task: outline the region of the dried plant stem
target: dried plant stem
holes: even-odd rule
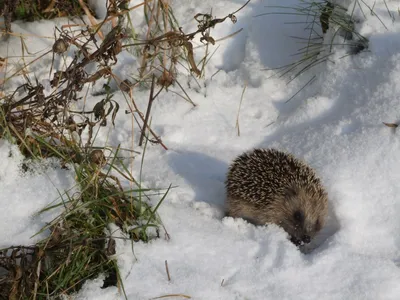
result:
[[[168,264],[167,260],[165,260],[165,266],[168,279],[168,281],[171,281],[171,279],[169,271]]]
[[[235,127],[237,128],[237,132],[238,136],[240,136],[240,132],[239,119],[240,111],[243,99],[244,94],[247,87],[247,82],[246,82],[244,87],[242,91],[239,107],[236,120],[236,125]]]
[[[130,11],[140,7],[144,5],[145,3],[146,2],[142,2],[142,3],[135,5],[129,8],[128,11]],[[118,16],[123,15],[123,13],[116,13],[118,14],[113,14],[115,15],[108,17],[106,20],[105,18],[105,22],[109,21]]]
[[[37,267],[36,273],[36,277],[37,277],[35,281],[34,286],[33,299],[35,300],[37,295],[37,293],[39,282],[41,267],[41,260],[39,260]]]
[[[145,134],[145,130],[147,126],[150,114],[152,103],[154,99],[153,96],[154,92],[155,76],[153,73],[152,79],[150,93],[148,105],[145,118],[144,121],[143,127],[140,138],[139,142],[139,146],[141,147],[143,143],[143,141]]]
[[[158,296],[160,297],[151,298],[150,300],[160,299],[174,297],[180,297],[188,299],[191,299],[191,297],[187,295],[181,294],[167,294],[169,295]]]
[[[4,83],[5,83],[9,80],[11,79],[20,72],[22,71],[30,65],[34,63],[49,53],[53,52],[51,51],[53,50],[50,50],[40,56],[31,61],[27,64],[21,68],[19,69],[11,75],[8,77],[4,79]]]
[[[81,7],[82,8],[89,19],[92,25],[93,26],[97,25],[97,23],[95,19],[86,5],[83,0],[78,0]],[[100,29],[97,32],[97,33],[102,40],[104,40],[104,35]]]
[[[135,109],[131,111],[133,112],[133,111],[137,112],[141,120],[144,122],[144,118],[143,115],[138,108],[133,98],[132,91],[130,91],[130,98],[132,102],[134,108]],[[149,126],[147,128],[152,135],[162,147],[166,150],[168,150],[168,149],[158,136],[155,133]],[[158,91],[157,96],[159,93]]]

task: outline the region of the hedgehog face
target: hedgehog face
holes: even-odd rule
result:
[[[285,195],[284,204],[276,213],[275,217],[280,220],[278,223],[290,236],[293,243],[299,245],[310,243],[315,236],[322,228],[325,222],[325,217],[327,213],[327,197],[325,193],[321,191],[309,191],[299,190]]]
[[[323,221],[319,220],[323,217],[318,218],[314,222],[309,216],[306,220],[306,216],[303,211],[299,209],[294,212],[289,226],[286,227],[286,229],[289,233],[291,237],[291,241],[296,245],[300,245],[310,243],[312,239],[313,239],[317,232],[319,232],[321,228],[321,224]]]

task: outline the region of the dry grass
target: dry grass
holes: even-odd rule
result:
[[[263,13],[257,16],[260,17],[276,14],[302,16],[306,17],[304,24],[304,30],[309,33],[307,38],[293,36],[297,40],[300,46],[297,53],[292,55],[300,58],[288,65],[275,68],[279,77],[287,77],[289,83],[301,75],[323,63],[331,60],[335,50],[342,48],[346,49],[348,55],[356,55],[368,49],[368,39],[361,35],[355,28],[355,24],[360,21],[354,17],[354,10],[356,5],[363,6],[357,1],[354,2],[354,6],[348,10],[338,4],[335,4],[330,1],[323,1],[303,0],[295,7],[285,7],[281,6],[269,8],[279,8],[282,12],[278,13],[274,12]],[[312,79],[307,85],[313,83]]]
[[[39,1],[35,0],[0,0],[0,8],[3,8],[0,12],[4,17],[5,23],[5,31],[7,34],[12,32],[12,27],[11,22],[15,20],[21,20],[30,21],[44,19],[51,19],[55,17],[79,16],[85,12],[80,1],[87,2],[82,0],[43,0]]]

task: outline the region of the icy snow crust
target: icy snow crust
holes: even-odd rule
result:
[[[397,122],[400,117],[400,24],[397,10],[400,1],[385,1],[396,19],[392,21],[383,2],[365,1],[378,15],[387,28],[364,7],[365,18],[357,5],[355,13],[363,21],[355,28],[370,40],[369,51],[342,58],[346,53],[339,48],[333,59],[335,63],[322,64],[287,86],[284,78],[271,77],[275,72],[261,69],[278,67],[294,61],[293,53],[304,46],[288,36],[309,37],[301,24],[290,24],[286,22],[302,22],[304,17],[289,15],[270,15],[254,18],[257,14],[279,10],[265,7],[275,5],[287,6],[299,4],[296,0],[253,1],[237,15],[238,23],[232,24],[228,21],[211,30],[213,38],[221,38],[241,28],[242,32],[220,43],[206,70],[206,81],[199,81],[200,86],[192,79],[182,75],[179,79],[198,107],[194,108],[173,93],[163,93],[152,106],[152,126],[170,149],[166,152],[158,145],[150,145],[146,153],[142,180],[147,187],[166,188],[171,182],[175,187],[158,211],[171,238],[167,240],[162,237],[147,244],[135,242],[133,255],[130,243],[118,240],[117,257],[128,299],[138,300],[171,294],[184,294],[196,299],[400,299],[400,147],[399,132],[385,126],[381,122]],[[327,225],[305,254],[287,240],[285,232],[276,226],[256,227],[240,219],[223,218],[225,172],[230,162],[235,156],[254,147],[275,147],[289,151],[304,159],[316,169],[329,193],[330,209]],[[1,206],[0,241],[2,245],[30,243],[29,237],[40,228],[40,220],[32,225],[30,215],[57,196],[56,187],[62,190],[73,185],[56,170],[49,174],[55,186],[48,185],[46,177],[21,177],[17,171],[18,158],[7,158],[9,144],[0,142],[0,202]],[[192,18],[196,13],[207,13],[212,9],[213,15],[222,17],[239,8],[246,1],[175,0],[173,4],[175,14],[186,33],[196,28]],[[103,133],[97,140],[97,144],[128,147],[132,144],[131,118],[119,112],[115,130]],[[115,286],[101,290],[102,282],[101,278],[86,283],[77,299],[119,299],[123,297]],[[13,31],[51,36],[54,24],[60,24],[66,20],[30,24],[16,23]],[[137,71],[138,64],[129,53],[121,53],[116,71],[120,79]],[[39,78],[47,78],[50,56],[33,65],[32,69]],[[32,52],[51,46],[51,40],[28,38],[26,42]],[[0,53],[3,57],[12,48],[17,56],[20,47],[18,38],[11,38],[10,43],[0,45]],[[143,112],[147,108],[148,91],[135,91],[135,100]],[[143,22],[143,12],[135,9],[131,15],[137,29]],[[318,80],[285,104],[315,73]],[[235,127],[241,94],[247,84],[239,117],[240,137]],[[113,96],[120,104],[123,113],[126,103],[121,91]],[[96,87],[90,88],[88,103],[92,106],[102,98],[90,95]],[[100,14],[104,13],[103,1],[92,1]],[[134,161],[134,175],[139,176],[139,158]],[[168,260],[171,282],[167,278],[164,260]],[[136,127],[133,141],[137,146],[138,132]],[[344,5],[352,5],[353,1],[340,1]],[[55,63],[61,66],[63,62],[57,57]],[[165,299],[184,299],[178,296]]]

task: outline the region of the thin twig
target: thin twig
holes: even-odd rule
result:
[[[165,234],[165,238],[168,242],[170,240],[170,236],[164,224],[161,224],[162,228],[163,227]]]
[[[168,264],[167,260],[165,260],[165,266],[168,279],[168,281],[171,281],[171,279],[169,271]]]
[[[148,105],[144,122],[139,142],[139,145],[141,148],[145,134],[145,130],[147,126],[150,114],[152,103],[154,99],[153,97],[155,80],[155,76],[153,73],[152,79],[150,93]]]
[[[174,297],[182,297],[187,299],[191,299],[191,297],[187,295],[181,294],[167,294],[169,295],[165,295],[149,299],[152,300],[165,298]]]
[[[130,98],[134,107],[134,112],[135,110],[138,114],[141,120],[144,122],[144,118],[143,115],[137,107],[132,95],[132,89],[130,92]],[[150,132],[160,145],[166,150],[168,150],[168,149],[162,141],[149,126],[148,128],[149,132]],[[138,127],[139,126],[140,128],[140,126],[137,120]],[[132,112],[133,114],[133,111]]]

